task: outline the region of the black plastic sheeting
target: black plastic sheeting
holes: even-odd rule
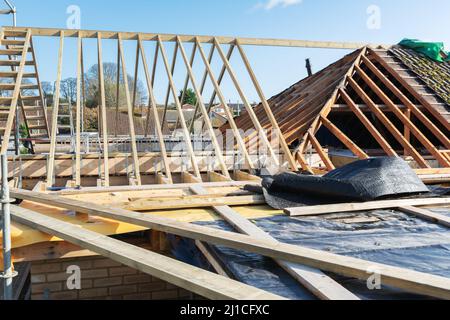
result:
[[[450,277],[450,235],[448,228],[413,217],[397,211],[378,210],[369,212],[346,213],[315,217],[292,218],[284,216],[254,220],[255,224],[281,242],[344,255],[446,277]],[[316,299],[312,295],[272,260],[258,255],[219,246],[213,246],[214,251],[227,270],[232,274],[233,278],[245,283],[290,299],[303,300]],[[427,297],[410,294],[382,285],[382,290],[369,290],[365,282],[329,274],[333,278],[362,299],[423,299]],[[191,240],[177,239],[174,254],[183,261],[207,268],[207,264]],[[231,231],[231,228],[225,221],[198,223],[210,227]],[[450,209],[435,209],[436,212],[450,216]]]
[[[429,193],[429,190],[404,160],[393,157],[384,157],[358,161],[332,171],[322,177],[289,173],[285,173],[271,177],[264,178],[262,184],[266,201],[272,208],[281,209],[310,205],[357,201],[370,201],[374,200],[410,196]]]

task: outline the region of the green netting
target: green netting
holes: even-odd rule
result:
[[[419,40],[413,39],[403,39],[399,44],[399,45],[412,49],[425,55],[435,61],[440,62],[446,62],[450,61],[450,57],[449,53],[444,50],[444,44],[441,42],[424,42]]]

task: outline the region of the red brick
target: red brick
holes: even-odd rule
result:
[[[31,275],[31,283],[35,284],[39,283],[43,283],[47,281],[46,279],[46,275],[44,274],[34,274],[36,275]]]
[[[170,290],[174,290],[180,288],[172,284],[168,283],[166,283],[166,289]]]
[[[150,283],[138,285],[138,288],[139,292],[147,292],[162,291],[166,289],[165,283],[163,282],[152,282],[154,283]]]
[[[117,286],[122,284],[122,277],[109,277],[111,278],[95,279],[93,284],[95,288],[100,287],[106,287]]]
[[[137,293],[137,286],[135,285],[130,285],[128,286],[123,286],[113,287],[109,288],[109,294],[112,295],[123,295],[128,294]]]
[[[81,287],[82,291],[84,289],[89,289],[93,287],[93,281],[91,280],[81,280]]]
[[[126,295],[122,298],[125,300],[151,300],[151,293],[141,293],[137,294]]]
[[[47,274],[47,281],[50,282],[58,282],[62,281],[63,282],[67,281],[67,279],[72,275],[64,272],[59,272],[61,273],[51,273]]]
[[[178,291],[179,295],[179,298],[191,298],[193,295],[193,293],[187,290],[183,289],[179,289]]]
[[[150,275],[144,274],[138,274],[140,275],[135,275],[125,276],[124,279],[124,284],[132,284],[147,283],[152,281],[152,277]]]
[[[98,259],[93,261],[93,267],[96,268],[114,267],[118,267],[122,266],[122,264],[113,260],[109,259]]]
[[[91,270],[83,270],[81,273],[81,278],[84,279],[103,278],[107,277],[108,275],[108,273],[107,269],[95,269]]]
[[[42,294],[32,294],[31,296],[31,300],[44,300],[44,295]]]
[[[172,290],[168,291],[164,291],[154,292],[152,294],[152,299],[155,300],[162,300],[177,299],[178,297],[178,290]]]
[[[107,288],[96,288],[92,289],[88,289],[82,290],[79,292],[79,298],[82,299],[97,298],[101,297],[105,297],[108,295],[108,291]]]
[[[51,283],[35,284],[32,285],[32,292],[33,294],[38,293],[42,293],[48,290],[48,291],[53,292],[57,292],[62,290],[62,283],[58,282],[54,283]]]
[[[51,294],[50,297],[51,300],[76,300],[78,297],[78,291],[74,290],[70,290],[72,291],[68,291],[56,292]]]
[[[62,265],[63,270],[66,271],[69,266],[77,266],[81,269],[88,269],[92,268],[92,260],[85,260],[80,259],[76,260],[70,260],[66,262],[65,261]]]
[[[109,271],[109,275],[112,276],[128,275],[137,274],[137,270],[127,267],[116,267],[114,268],[110,268]]]
[[[60,272],[62,269],[61,263],[43,263],[37,264],[33,263],[31,269],[31,273],[34,274],[39,274],[53,272]]]

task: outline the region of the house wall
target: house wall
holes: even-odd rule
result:
[[[103,257],[96,256],[71,259],[64,259],[35,262],[31,263],[31,300],[86,300],[161,300],[184,299],[191,299],[195,297],[191,292],[180,288],[154,277],[137,271],[112,260]],[[81,290],[69,290],[67,286],[67,281],[71,274],[67,273],[67,267],[75,265],[81,269]]]

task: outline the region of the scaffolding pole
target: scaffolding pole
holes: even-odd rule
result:
[[[11,253],[11,232],[10,227],[11,223],[10,212],[10,206],[11,202],[8,181],[8,166],[7,168],[8,157],[4,153],[1,157],[1,177],[2,181],[1,194],[2,227],[3,243],[2,249],[3,257],[3,268],[4,272],[0,276],[3,280],[4,294],[4,300],[13,300],[13,288],[12,284],[13,278],[17,275],[13,271]]]

